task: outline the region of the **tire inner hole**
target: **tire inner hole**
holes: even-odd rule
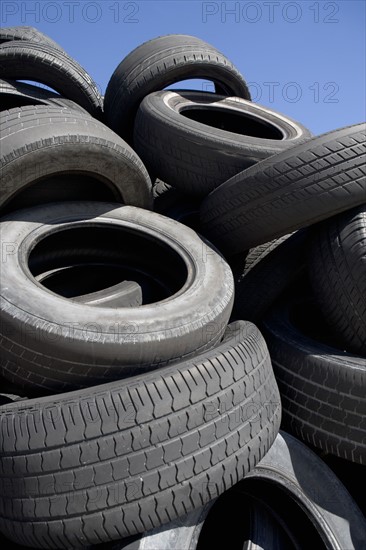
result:
[[[216,107],[210,106],[189,107],[181,110],[180,114],[189,119],[214,128],[237,134],[258,138],[276,140],[284,140],[284,135],[280,129],[268,122],[258,117],[236,111]]]
[[[161,240],[139,231],[117,226],[107,227],[103,224],[83,225],[83,227],[75,227],[54,232],[37,243],[28,257],[28,267],[33,276],[41,279],[41,284],[51,291],[66,298],[73,298],[104,290],[124,281],[135,281],[141,288],[143,304],[158,302],[176,294],[185,284],[188,274],[188,269],[182,257],[176,251]]]

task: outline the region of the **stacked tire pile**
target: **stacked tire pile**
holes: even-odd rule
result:
[[[365,129],[364,123],[315,137],[301,124],[250,101],[250,94],[242,75],[224,55],[198,38],[178,34],[157,38],[136,48],[116,67],[103,99],[90,75],[57,44],[34,28],[20,27],[0,30],[1,283],[0,524],[4,547],[187,550],[215,548],[293,548],[362,549],[366,536],[365,520],[353,497],[319,455],[345,461],[359,476],[365,475],[366,449],[366,224]],[[168,88],[189,78],[213,81],[216,93]]]

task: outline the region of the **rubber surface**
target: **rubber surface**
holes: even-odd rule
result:
[[[282,516],[284,520],[291,521],[293,509],[298,508],[300,521],[295,524],[289,523],[288,528],[296,534],[299,542],[303,549],[310,548],[306,543],[307,533],[305,527],[306,523],[301,517],[310,519],[309,530],[315,528],[315,536],[319,537],[317,545],[312,547],[336,550],[359,550],[363,547],[366,531],[366,521],[360,510],[346,489],[336,476],[326,464],[306,446],[287,433],[281,431],[269,451],[261,461],[233,491],[241,491],[245,494],[249,493],[271,505],[273,512]],[[280,498],[281,493],[285,499]]]
[[[59,45],[48,36],[43,33],[37,29],[33,27],[29,26],[16,26],[12,27],[4,27],[0,28],[0,44],[16,40],[27,41],[34,42],[40,44],[45,44],[61,50],[63,50],[60,45]]]
[[[320,306],[324,314],[332,326],[338,333],[345,346],[349,351],[366,356],[366,204],[358,207],[333,218],[314,231],[314,240],[310,254],[309,276]]]
[[[77,392],[26,402],[20,407],[15,404],[0,407],[0,506],[0,528],[8,538],[17,542],[47,548],[70,548],[115,539],[154,528],[185,514],[211,500],[233,485],[251,470],[266,453],[274,441],[280,422],[280,400],[265,341],[254,324],[240,322],[230,326],[222,343],[216,348],[191,360],[131,379]]]
[[[324,134],[259,163],[235,176],[211,193],[202,204],[201,217],[204,234],[221,250],[229,254],[238,253],[296,230],[313,224],[366,202],[366,130],[364,123]]]
[[[1,221],[1,233],[5,243],[12,243],[12,248],[2,246],[1,303],[1,367],[3,375],[11,381],[38,391],[58,392],[93,385],[155,369],[173,360],[178,360],[212,347],[221,339],[231,313],[233,298],[233,280],[230,268],[223,259],[205,244],[196,233],[181,224],[155,213],[133,207],[106,203],[68,202],[16,212]],[[99,263],[118,252],[119,268],[123,271],[134,269],[137,274],[146,268],[154,281],[165,280],[166,284],[160,300],[140,307],[115,309],[86,307],[48,291],[34,279],[39,271],[44,272],[44,249],[54,250],[51,259],[55,268],[62,267],[65,261],[73,263],[72,256],[63,257],[62,250],[75,243],[77,257],[80,258],[80,249],[84,249],[84,261],[90,265],[89,240],[100,245]],[[38,262],[38,248],[43,262]]]
[[[300,298],[287,301],[277,307],[263,322],[263,329],[270,352],[277,381],[280,389],[283,412],[284,427],[306,442],[326,452],[360,464],[366,464],[366,359],[337,349],[328,336],[321,336],[321,331],[324,326],[316,309],[309,308],[306,300]],[[300,323],[305,324],[300,329]]]
[[[8,210],[50,202],[64,200],[113,200],[146,208],[152,208],[151,182],[146,170],[138,156],[126,143],[107,127],[87,114],[55,106],[29,106],[0,112],[0,168],[3,181],[0,191],[0,207],[4,207]]]
[[[19,107],[30,105],[51,105],[69,108],[70,109],[76,110],[82,113],[87,114],[86,110],[72,100],[63,97],[44,88],[12,80],[0,80],[0,110],[3,111]]]
[[[142,100],[150,93],[161,90],[174,83],[179,81],[196,78],[209,80],[215,83],[216,92],[228,96],[235,96],[250,99],[250,94],[247,86],[241,74],[227,58],[215,48],[202,40],[192,36],[176,34],[158,37],[140,45],[126,56],[115,70],[108,84],[104,99],[104,109],[109,126],[128,141],[132,138],[135,114]]]
[[[55,90],[63,96],[77,103],[92,115],[98,118],[102,118],[102,99],[95,83],[85,70],[74,60],[63,51],[43,43],[36,43],[20,40],[0,44],[0,78],[4,79],[25,80],[40,82]]]

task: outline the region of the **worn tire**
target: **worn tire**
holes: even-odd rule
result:
[[[346,489],[336,476],[321,459],[306,446],[282,430],[269,451],[255,468],[232,491],[242,493],[244,499],[251,495],[271,506],[273,513],[281,517],[284,522],[288,521],[288,532],[293,532],[302,548],[316,547],[331,550],[360,550],[363,546],[366,530],[366,521],[360,510]],[[318,540],[316,546],[309,546],[307,528],[312,529]],[[308,525],[302,520],[295,522],[292,513],[297,508],[300,516],[309,520]]]
[[[15,403],[0,407],[0,433],[4,434],[0,441],[0,530],[13,541],[45,548],[70,548],[116,539],[151,529],[185,514],[213,499],[245,476],[267,452],[276,437],[280,420],[280,400],[265,342],[255,325],[241,322],[230,326],[222,343],[214,349],[187,361],[131,379],[77,392],[24,402],[20,407]]]
[[[231,177],[261,160],[305,141],[311,137],[311,133],[300,124],[269,109],[240,98],[228,98],[214,94],[194,91],[177,91],[168,90],[150,94],[142,101],[137,114],[134,130],[134,147],[150,171],[169,184],[185,193],[201,196],[205,196]]]
[[[325,326],[317,310],[306,300],[293,298],[285,301],[276,307],[263,322],[263,329],[270,352],[276,377],[280,390],[283,409],[283,417],[284,427],[306,442],[326,452],[360,464],[366,464],[366,359],[337,349],[330,336],[326,333],[318,339]]]
[[[230,262],[234,273],[235,289],[235,298],[233,310],[233,319],[243,319],[258,323],[273,303],[307,265],[306,258],[308,235],[307,231],[299,231],[289,235],[284,236],[254,248],[242,259],[241,255]]]
[[[338,333],[347,349],[352,352],[366,356],[366,201],[365,204],[335,217],[314,230],[313,242],[310,253],[309,274],[313,289],[323,313],[327,318],[332,326]]]
[[[146,208],[152,208],[151,183],[145,167],[134,151],[120,138],[104,125],[88,115],[60,107],[42,106],[30,106],[0,112],[0,171],[3,182],[0,191],[0,208],[12,209],[60,200],[113,200]]]
[[[63,50],[61,46],[59,45],[48,36],[43,33],[37,29],[33,27],[29,26],[16,26],[12,27],[4,27],[0,28],[0,44],[12,41],[21,41],[34,42],[40,44],[44,44],[58,49]]]
[[[215,48],[198,38],[186,35],[168,35],[153,39],[140,45],[125,57],[115,70],[107,86],[104,101],[104,109],[107,120],[111,128],[128,141],[132,139],[134,120],[140,102],[150,93],[161,90],[174,83],[183,80],[199,78],[207,79],[215,83],[216,92],[224,95],[242,97],[250,100],[250,94],[247,86],[241,74],[227,58]]]
[[[0,80],[0,110],[3,111],[12,109],[18,107],[23,107],[29,105],[50,105],[69,108],[70,109],[76,110],[87,115],[87,111],[73,101],[43,88],[12,80]]]
[[[17,212],[1,220],[1,231],[4,242],[11,243],[11,249],[2,246],[1,307],[1,366],[4,377],[19,384],[44,391],[60,391],[87,386],[147,371],[214,346],[222,337],[231,313],[233,298],[233,280],[231,270],[224,260],[204,243],[192,230],[174,221],[154,213],[133,207],[106,203],[69,202],[50,205]],[[71,244],[75,245],[78,261],[82,261],[80,250],[84,250],[84,263],[103,263],[109,255],[120,258],[116,267],[138,274],[143,270],[150,272],[152,282],[161,281],[161,298],[155,303],[148,303],[142,307],[113,309],[87,307],[71,301],[49,291],[34,279],[40,273],[75,263],[72,255],[63,256],[63,248],[71,248]],[[37,261],[49,248],[52,252],[49,269]],[[88,242],[92,242],[92,253],[88,248]]]
[[[305,445],[281,430],[271,448],[261,461],[238,483],[219,497],[214,504],[203,526],[198,545],[198,550],[210,550],[214,548],[235,548],[273,550],[306,550],[313,547],[319,550],[362,550],[365,533],[365,519],[357,505],[341,482],[322,460]],[[254,521],[250,521],[251,507],[254,514]]]
[[[365,124],[359,124],[324,134],[263,161],[247,169],[223,184],[209,195],[202,204],[201,213],[202,225],[206,235],[221,250],[229,254],[238,253],[296,230],[328,218],[365,202],[366,197]]]
[[[0,79],[29,80],[42,83],[57,91],[61,95],[75,102],[85,109],[93,116],[97,118],[102,118],[102,99],[96,85],[88,73],[74,60],[62,51],[46,44],[30,42],[22,40],[0,44]]]

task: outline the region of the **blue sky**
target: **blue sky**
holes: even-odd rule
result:
[[[242,1],[218,2],[155,0],[133,1],[104,0],[97,2],[86,0],[41,0],[37,1],[1,0],[1,26],[29,25],[35,26],[52,37],[88,70],[103,92],[112,73],[125,55],[139,44],[156,36],[174,33],[192,34],[210,42],[228,56],[250,84],[254,100],[299,120],[316,134],[365,120],[366,74],[365,70],[366,32],[365,2],[361,1]]]

